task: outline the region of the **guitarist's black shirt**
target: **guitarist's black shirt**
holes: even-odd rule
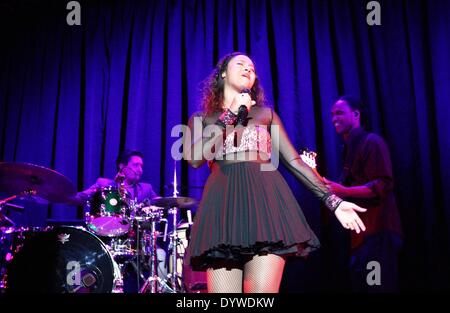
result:
[[[384,230],[392,231],[398,234],[402,234],[400,219],[393,191],[393,180],[391,160],[388,148],[384,140],[379,136],[373,133],[366,132],[363,128],[357,128],[352,130],[344,145],[344,165],[340,180],[342,185],[347,186],[359,186],[364,185],[371,189],[376,196],[370,199],[352,198],[345,199],[369,210],[360,216],[366,226],[367,230],[361,234],[352,233],[352,247],[355,248],[367,237]]]

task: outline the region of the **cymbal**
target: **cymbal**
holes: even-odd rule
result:
[[[151,200],[151,205],[159,207],[171,207],[186,208],[190,208],[196,205],[197,201],[194,199],[187,197],[158,197]]]
[[[48,168],[28,163],[2,162],[0,164],[0,190],[12,194],[18,194],[22,195],[31,192],[31,194],[37,198],[41,198],[53,203],[64,203],[68,201],[68,199],[76,194],[76,189],[72,182],[66,177],[58,172]]]

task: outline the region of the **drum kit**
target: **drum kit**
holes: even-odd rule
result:
[[[87,203],[88,212],[85,217],[84,226],[18,227],[6,214],[6,209],[22,212],[25,208],[9,202],[17,198],[27,198],[40,203],[70,203],[76,194],[76,189],[69,179],[56,171],[36,165],[27,163],[1,162],[0,167],[0,192],[12,195],[0,201],[0,292],[99,293],[124,293],[124,278],[126,265],[130,263],[137,267],[138,285],[137,291],[141,293],[168,293],[191,292],[184,280],[183,259],[188,240],[188,231],[192,225],[190,209],[196,205],[196,201],[191,198],[178,196],[176,188],[176,172],[174,176],[174,193],[172,197],[160,197],[139,203],[130,199],[129,195],[120,186],[108,186],[100,188]],[[165,242],[168,237],[167,253],[157,245],[160,238]],[[181,210],[186,213],[188,222],[183,224],[179,218]],[[171,225],[171,231],[167,232],[167,227]],[[167,263],[164,254],[169,257]]]

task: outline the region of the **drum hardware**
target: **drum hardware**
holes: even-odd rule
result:
[[[23,245],[26,239],[37,233],[39,231],[44,231],[39,227],[2,227],[0,237],[0,293],[2,290],[6,291],[7,285],[7,268],[13,259],[15,255],[19,252]]]
[[[133,258],[136,253],[136,252],[132,247],[130,240],[131,239],[125,239],[125,240],[113,238],[110,243],[109,246],[112,255],[115,261],[121,264]]]
[[[148,243],[144,247],[144,249],[148,249],[150,246],[151,250],[145,252],[150,252],[151,260],[150,276],[147,279],[142,287],[139,292],[142,293],[150,292],[151,293],[155,293],[159,292],[163,290],[173,293],[176,291],[168,285],[166,280],[164,280],[158,276],[158,269],[157,246],[156,241],[159,233],[156,229],[156,220],[153,220],[151,224],[151,231],[150,233],[151,237],[150,244],[147,239],[145,242]]]
[[[121,292],[123,283],[119,267],[104,244],[96,235],[79,228],[64,226],[45,230],[41,232],[34,232],[29,238],[25,238],[22,248],[16,253],[12,261],[8,264],[7,287],[6,291],[17,292],[25,291],[30,292],[59,293],[96,293]]]
[[[6,216],[1,213],[2,208],[0,205],[0,227],[2,228],[7,227],[11,227],[15,226],[15,223],[10,219]]]
[[[167,208],[168,207],[177,207],[182,209],[186,209],[194,207],[197,203],[197,201],[191,198],[187,197],[158,197],[151,200],[151,204],[155,206]]]
[[[18,198],[25,198],[40,203],[65,203],[76,194],[76,189],[70,180],[63,175],[53,170],[40,166],[28,163],[0,162],[0,190],[13,195],[0,201],[0,227],[14,227],[15,223],[1,212],[4,207],[18,211],[23,212],[23,207],[8,202]],[[4,239],[5,233],[3,231],[2,238]],[[15,230],[20,232],[20,229]]]
[[[151,200],[151,205],[158,207],[164,207],[171,219],[173,230],[169,235],[169,245],[168,250],[172,259],[173,264],[177,264],[177,250],[180,243],[177,230],[178,222],[178,208],[192,208],[197,203],[194,199],[186,197],[178,197],[176,167],[176,161],[174,161],[174,170],[173,183],[174,189],[172,197],[158,197]],[[156,255],[156,235],[154,220],[152,223],[152,243],[151,241],[153,263],[152,261],[152,273],[145,283],[140,292],[147,292],[150,285],[150,293],[158,292],[158,284],[162,285],[166,290],[173,293],[184,292],[182,271],[177,272],[176,266],[172,267],[167,276],[166,280],[162,280],[156,275],[157,271],[156,264],[157,264]],[[170,288],[166,283],[166,281],[170,282]],[[164,241],[166,240],[166,232],[165,230]]]
[[[26,229],[22,227],[20,228],[15,228],[16,225],[15,222],[2,213],[3,208],[7,208],[12,209],[21,213],[25,212],[23,206],[16,205],[8,202],[13,200],[20,196],[29,195],[33,195],[36,193],[33,191],[26,191],[10,197],[0,200],[0,293],[2,290],[6,290],[7,284],[7,271],[6,266],[13,258],[14,253],[20,249],[20,245],[17,244],[16,240],[23,239],[23,237],[19,238],[14,238],[14,242],[12,240],[8,240],[8,237],[14,237],[14,233],[19,232],[25,231]]]
[[[72,182],[66,177],[56,171],[40,166],[28,163],[0,162],[0,190],[17,196],[17,195],[29,192],[28,196],[32,197],[35,196],[37,201],[43,199],[51,203],[66,203],[76,195],[76,189]]]
[[[76,198],[76,190],[71,181],[61,174],[55,171],[44,167],[26,163],[0,162],[0,191],[14,195],[0,201],[0,237],[1,241],[0,250],[0,290],[10,291],[73,292],[122,292],[123,282],[119,266],[106,246],[95,234],[75,227],[52,227],[43,229],[31,228],[15,228],[15,223],[2,214],[2,210],[7,207],[22,212],[24,208],[7,202],[20,197],[40,203],[65,203],[70,204]],[[114,248],[116,259],[126,257],[126,244],[116,241]],[[126,217],[126,207],[119,212]],[[128,223],[128,219],[124,219],[124,224]]]
[[[202,293],[206,292],[206,273],[199,271],[193,271],[192,269],[185,259],[186,255],[186,251],[190,240],[190,235],[191,225],[189,222],[185,222],[178,225],[176,231],[178,233],[177,256],[177,262],[175,267],[172,260],[172,256],[170,256],[169,267],[170,272],[175,268],[178,273],[182,273],[182,280],[179,284],[183,284],[183,292],[190,293]]]
[[[157,237],[156,226],[155,221],[152,221],[151,234],[152,260],[151,273],[149,277],[144,284],[139,293],[144,293],[149,290],[151,293],[155,293],[159,292],[158,285],[167,290],[172,293],[176,293],[178,290],[177,286],[175,273],[168,273],[166,280],[162,280],[157,274],[157,266],[156,241]],[[159,207],[163,206],[169,208],[168,213],[172,215],[172,219],[176,226],[176,210],[171,209],[170,206],[167,206],[169,200],[162,200],[167,198],[157,197],[159,198],[152,199],[151,204]],[[176,198],[178,193],[176,186],[176,162],[175,160],[174,177],[174,198]],[[170,240],[169,249],[173,249],[174,236],[169,236]],[[167,285],[167,281],[171,281],[171,286]],[[164,242],[166,239],[166,231],[164,237]],[[176,204],[176,200],[171,202]]]
[[[178,224],[177,220],[178,208],[174,207],[170,208],[168,212],[172,215],[172,222],[173,230],[169,236],[169,247],[168,249],[172,258],[172,264],[177,264],[178,250],[178,246],[180,243],[178,236],[177,228]],[[183,286],[182,281],[183,283],[182,270],[178,274],[176,266],[172,266],[172,270],[169,272],[168,277],[172,283],[172,287],[175,292],[183,292]]]
[[[85,216],[86,226],[97,235],[105,237],[114,237],[121,236],[129,232],[133,220],[136,207],[136,199],[132,199],[125,187],[125,176],[123,172],[126,168],[121,168],[114,179],[114,181],[118,186],[107,186],[99,187],[88,202],[87,204],[89,211]]]
[[[17,195],[14,195],[10,197],[0,200],[0,227],[11,227],[15,226],[15,222],[14,222],[2,213],[3,208],[6,207],[10,209],[12,209],[21,213],[23,213],[25,207],[9,203],[8,202],[13,200],[22,195],[31,194],[35,194],[35,192],[27,191],[28,192],[23,192]]]
[[[7,206],[19,210],[24,208],[6,203],[22,195],[26,195],[36,202],[40,199],[55,203],[69,203],[76,195],[75,189],[70,181],[62,175],[52,170],[26,163],[0,163],[0,190],[16,194],[11,197],[0,201],[0,222],[1,230],[11,229],[17,241],[24,240],[22,244],[16,246],[12,252],[13,259],[8,264],[8,275],[1,276],[0,286],[7,284],[14,290],[34,288],[33,291],[56,292],[123,292],[123,266],[133,258],[137,258],[139,268],[141,256],[150,259],[150,273],[142,287],[137,289],[143,293],[172,292],[170,293],[184,292],[183,279],[183,271],[174,266],[166,273],[158,275],[158,251],[157,238],[162,237],[164,242],[169,238],[169,254],[174,265],[183,252],[179,250],[181,244],[185,248],[177,230],[178,224],[178,214],[180,209],[188,209],[196,205],[196,200],[186,197],[178,197],[176,182],[176,166],[174,172],[174,192],[172,197],[156,198],[146,203],[138,204],[130,198],[123,188],[110,186],[101,188],[93,199],[89,203],[90,212],[86,215],[85,221],[89,231],[66,226],[34,231],[33,236],[37,240],[27,240],[26,230],[13,228],[14,222],[1,215],[1,209]],[[48,247],[53,245],[52,236],[58,230],[64,230],[61,239],[62,254],[73,254],[75,263],[61,267],[60,260],[55,261],[52,257],[45,256]],[[36,274],[27,273],[32,276],[36,275],[42,283],[33,287],[25,285],[25,259],[37,259],[47,257],[46,261],[29,270]],[[137,226],[136,242],[129,236],[124,240],[122,236],[128,235],[134,224]],[[74,276],[67,276],[65,282],[58,280],[73,269]],[[164,232],[157,230],[157,223],[165,222]],[[169,218],[173,229],[168,235],[167,229]],[[97,257],[93,257],[90,250],[98,250]],[[143,273],[137,269],[137,275],[145,279]],[[190,213],[188,210],[188,223],[192,224]],[[45,268],[49,263],[53,263],[53,269]],[[108,237],[109,242],[102,240],[101,237]],[[84,245],[74,245],[81,240]],[[41,273],[41,268],[46,269],[46,273]],[[164,218],[164,214],[168,214],[168,219]],[[54,276],[56,270],[58,277]],[[70,265],[70,269],[65,268]]]
[[[138,203],[135,201],[131,200],[129,214],[131,227],[129,232],[120,236],[101,236],[100,238],[108,248],[112,256],[119,268],[122,279],[126,277],[132,265],[136,273],[137,291],[150,292],[151,282],[155,281],[159,281],[159,289],[155,292],[171,292],[170,287],[165,279],[167,275],[164,268],[161,268],[161,262],[159,258],[159,249],[156,243],[156,238],[167,237],[167,219],[163,217],[163,208],[150,206],[148,202]],[[164,233],[157,230],[155,225],[165,222]],[[158,269],[152,272],[153,264],[157,265]],[[148,277],[145,273],[147,270],[151,272]],[[141,286],[140,281],[144,281],[145,286]],[[153,244],[153,235],[155,239]],[[163,258],[163,265],[165,259]]]
[[[22,206],[16,205],[8,202],[13,200],[19,196],[20,195],[14,195],[12,196],[2,200],[0,200],[0,211],[4,206],[14,210],[22,213],[24,211],[24,207]],[[31,192],[29,191],[24,193],[22,194],[31,194]]]
[[[162,236],[164,242],[166,241],[167,231],[167,219],[163,217],[163,208],[150,205],[145,202],[136,205],[133,211],[135,212],[134,221],[137,227],[137,241],[138,245],[137,250],[138,251],[137,255],[138,261],[136,270],[138,274],[141,272],[139,268],[141,255],[141,251],[144,258],[148,258],[150,269],[149,276],[145,279],[144,284],[140,287],[138,289],[140,293],[144,293],[149,292],[153,293],[164,292],[172,292],[171,287],[167,284],[167,280],[162,278],[158,270],[159,264],[157,249],[158,249],[157,238]],[[164,233],[158,232],[156,225],[164,221]]]
[[[131,225],[130,215],[131,213],[129,195],[114,186],[106,186],[100,188],[92,197],[87,204],[89,211],[85,216],[86,225],[91,231],[100,236],[109,237],[114,237],[123,235],[129,232]]]
[[[123,285],[121,264],[116,261],[117,256],[113,254],[104,242],[94,234],[79,226],[49,226],[45,227],[11,227],[2,229],[1,239],[0,292],[34,291],[56,293],[79,293],[102,292],[123,293]],[[35,278],[35,283],[30,285],[30,277]]]

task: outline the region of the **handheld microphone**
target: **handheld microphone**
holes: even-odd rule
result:
[[[236,126],[240,125],[244,126],[247,126],[248,120],[247,118],[249,111],[246,105],[241,105],[238,110],[236,125]]]
[[[247,88],[243,88],[245,89],[242,89],[241,93],[246,93],[250,95],[252,95],[251,90]],[[256,105],[256,101],[254,100],[251,101],[251,106],[252,106]]]
[[[244,120],[247,117],[248,111],[247,107],[244,105],[240,105],[239,109],[238,110],[238,117],[239,115],[244,117]],[[242,89],[241,93],[244,93],[251,94],[251,90],[247,88],[243,88],[245,89]]]

